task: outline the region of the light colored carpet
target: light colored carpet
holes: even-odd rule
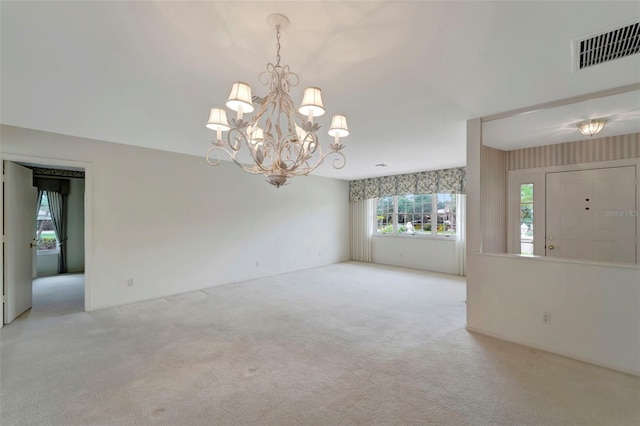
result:
[[[29,315],[1,330],[0,424],[5,425],[400,425],[635,425],[640,423],[640,379],[620,373],[465,331],[465,280],[441,274],[350,262],[215,288],[101,311],[44,317]]]
[[[66,315],[76,313],[84,312],[84,274],[62,274],[53,276],[35,279],[33,282],[33,305],[32,309],[23,314],[23,319],[47,319],[53,316]]]

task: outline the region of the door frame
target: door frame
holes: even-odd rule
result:
[[[519,232],[515,227],[514,223],[519,223],[519,183],[529,183],[534,180],[539,188],[538,195],[544,194],[544,198],[537,201],[542,204],[536,204],[536,198],[534,194],[534,218],[536,211],[546,214],[546,173],[577,171],[632,166],[636,166],[636,210],[640,211],[640,174],[640,158],[627,159],[556,166],[526,169],[511,170],[507,171],[508,178],[507,203],[508,209],[507,224],[508,253],[515,253],[517,248],[516,241],[519,236]],[[536,235],[540,231],[545,232],[537,238],[546,240],[546,228],[544,222],[537,226]],[[640,214],[636,218],[636,239],[640,238]],[[536,255],[546,259],[545,249],[541,248]],[[640,249],[636,249],[636,265],[640,265]],[[515,196],[518,197],[516,206]],[[588,260],[584,262],[593,262]]]
[[[93,311],[93,242],[93,164],[89,162],[76,161],[32,156],[15,154],[0,152],[0,165],[3,160],[18,162],[40,164],[44,166],[53,166],[77,168],[84,169],[85,175],[84,214],[84,291],[85,298],[84,311]],[[0,288],[4,288],[4,255],[0,265]],[[4,212],[4,185],[0,185],[0,206]],[[4,318],[4,304],[0,302],[0,318]],[[0,328],[4,327],[3,321],[0,321]]]

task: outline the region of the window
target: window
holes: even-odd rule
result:
[[[379,198],[377,204],[377,235],[388,234],[428,235],[449,237],[456,234],[456,208],[457,194],[407,194],[406,195],[383,197]]]
[[[395,204],[394,201],[395,197],[383,197],[378,199],[377,208],[377,232],[384,234],[393,233],[393,222],[394,208]]]
[[[37,233],[36,237],[37,243],[37,251],[57,250],[58,244],[50,213],[47,191],[44,191],[39,208],[37,219]]]
[[[520,184],[520,254],[534,255],[534,246],[533,235],[534,231],[533,227],[534,219],[533,203],[534,199],[533,187],[534,187],[532,183]]]

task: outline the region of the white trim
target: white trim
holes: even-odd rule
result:
[[[7,160],[17,162],[23,162],[47,165],[84,169],[85,173],[85,201],[84,210],[85,222],[84,231],[85,249],[84,258],[85,267],[84,275],[85,311],[94,311],[92,294],[93,284],[93,179],[93,164],[90,162],[76,161],[60,159],[40,157],[0,152],[0,161]],[[4,270],[0,269],[0,276],[3,276],[2,271]],[[0,203],[4,203],[3,198]],[[2,194],[0,189],[0,196]]]

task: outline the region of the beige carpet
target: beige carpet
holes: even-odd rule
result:
[[[461,278],[398,268],[352,263],[345,263],[225,286],[92,313],[77,312],[64,315],[37,315],[36,308],[0,332],[0,423],[4,425],[404,425],[640,425],[640,379],[631,376],[465,331],[465,283]]]

